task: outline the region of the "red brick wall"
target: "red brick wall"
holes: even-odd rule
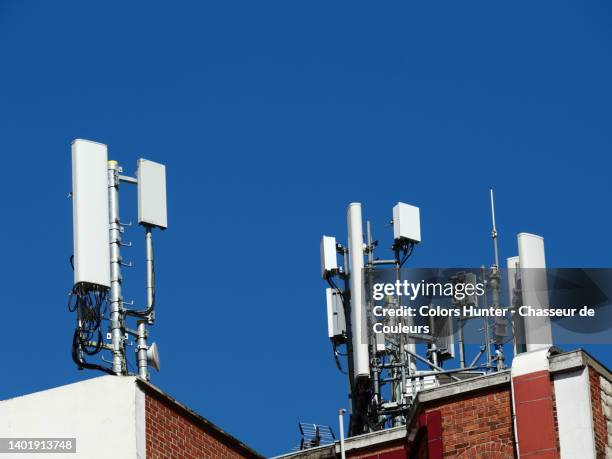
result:
[[[160,459],[164,458],[215,459],[245,458],[249,457],[233,450],[231,446],[226,444],[213,432],[207,430],[183,414],[177,411],[173,406],[162,400],[150,395],[145,395],[146,448],[147,459]]]
[[[440,410],[442,421],[442,435],[443,457],[464,457],[511,458],[515,457],[513,438],[513,430],[510,387],[497,387],[476,393],[469,393],[459,397],[454,397],[450,400],[443,400],[427,406],[425,411]]]
[[[392,446],[388,443],[385,445],[381,445],[377,448],[374,448],[368,451],[355,452],[355,453],[348,452],[347,457],[354,459],[405,459],[407,456],[407,450],[405,445]]]
[[[601,390],[599,378],[599,374],[592,367],[588,367],[591,396],[591,402],[593,413],[593,423],[595,434],[595,444],[597,457],[605,457],[605,449],[607,442],[608,435],[605,417],[604,416],[601,397]]]
[[[555,393],[554,382],[549,374],[551,389],[551,395],[553,407],[554,427],[555,443],[556,447],[555,451],[556,457],[560,457],[560,447],[559,428]]]
[[[555,459],[559,457],[558,449],[559,445],[555,423],[555,416],[554,387],[551,382],[549,370],[540,370],[513,377],[512,381],[517,431],[516,435],[518,439],[521,456],[531,456],[543,459]]]

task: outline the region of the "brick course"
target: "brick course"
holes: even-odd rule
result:
[[[443,457],[456,457],[467,458],[478,457],[501,458],[515,458],[513,438],[511,396],[509,386],[491,388],[477,393],[468,393],[462,396],[443,400],[430,404],[425,408],[425,412],[437,410],[441,411]]]
[[[390,446],[388,444],[378,449],[368,451],[364,451],[352,453],[347,454],[347,457],[353,459],[402,459],[406,458],[407,450],[405,445]]]
[[[168,458],[175,459],[233,459],[257,457],[237,448],[216,432],[209,429],[167,401],[150,394],[145,394],[146,450],[148,459],[164,459]]]
[[[591,398],[591,402],[593,413],[593,423],[595,438],[595,445],[597,457],[600,458],[606,457],[606,447],[608,439],[608,435],[605,417],[603,412],[601,392],[601,388],[599,380],[599,375],[592,367],[588,367]]]

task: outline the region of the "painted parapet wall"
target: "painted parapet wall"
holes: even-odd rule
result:
[[[76,438],[76,454],[53,454],[53,458],[62,458],[73,459],[78,457],[96,459],[116,457],[144,458],[144,396],[141,390],[137,388],[133,377],[104,376],[11,399],[0,402],[0,437],[36,438]],[[3,454],[3,457],[22,459],[28,456],[23,454]]]
[[[62,454],[53,454],[54,458],[80,458],[95,459],[183,457],[205,457],[210,459],[249,458],[259,458],[263,457],[243,443],[148,382],[133,376],[104,376],[0,402],[0,438],[76,438],[76,453]],[[1,454],[2,458],[22,459],[30,455],[21,454]]]

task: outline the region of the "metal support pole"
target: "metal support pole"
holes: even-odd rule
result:
[[[344,422],[343,418],[344,414],[346,411],[345,409],[341,409],[338,411],[339,427],[340,443],[340,447],[341,459],[345,459],[345,455],[344,434]]]
[[[368,251],[368,264],[371,269],[372,265],[374,259],[374,255],[373,250],[374,250],[371,231],[371,224],[369,220],[367,220],[366,223],[366,235]]]
[[[498,247],[497,238],[498,234],[497,234],[495,217],[494,198],[494,193],[493,188],[490,188],[490,198],[492,217],[492,237],[494,248],[495,267],[499,269],[499,260]]]
[[[410,352],[412,351],[407,350],[408,353],[418,360],[419,360],[431,367],[439,372],[445,372],[445,370],[441,367],[432,363],[432,362],[420,356],[415,352]],[[458,382],[460,379],[456,377],[452,376],[450,377]]]
[[[429,349],[431,357],[431,361],[435,364],[437,365],[438,363],[438,351],[435,340],[433,340],[430,345]],[[434,317],[430,317],[430,330],[434,331],[435,334],[435,321]]]
[[[148,381],[149,379],[147,352],[147,335],[146,326],[147,322],[152,320],[151,316],[154,305],[154,259],[152,235],[152,227],[147,225],[145,228],[146,260],[146,279],[147,301],[147,311],[149,311],[149,317],[138,321],[138,333],[137,350],[138,372],[140,377]]]
[[[147,310],[153,310],[155,299],[155,289],[154,266],[153,238],[152,235],[152,227],[147,225],[146,228],[145,238],[146,250],[146,268]]]
[[[404,333],[400,333],[399,338],[399,357],[401,365],[400,371],[401,373],[400,387],[401,395],[400,404],[404,405],[407,391],[406,367],[410,365],[406,353],[406,342]],[[401,283],[401,271],[399,249],[396,252],[396,280]],[[402,327],[406,324],[403,316],[399,316],[399,325]],[[397,296],[397,302],[398,308],[402,308],[402,301],[400,296]]]
[[[117,161],[108,161],[108,170],[109,210],[110,245],[111,281],[110,298],[110,324],[112,347],[112,371],[117,375],[126,374],[125,346],[123,332],[123,322],[122,311],[123,307],[121,265],[122,260],[120,255],[121,237],[121,228],[119,214],[119,166]]]
[[[485,347],[486,367],[489,368],[491,367],[491,343],[489,325],[488,318],[483,316],[483,329],[484,333]],[[485,268],[484,266],[481,266],[481,275],[483,280],[487,280]],[[488,296],[484,295],[483,300],[483,306],[485,310],[487,307],[487,297]]]
[[[463,368],[465,367],[465,354],[464,331],[464,320],[461,316],[458,320],[458,341],[459,353],[460,367]]]
[[[372,342],[370,344],[371,377],[373,385],[373,396],[376,406],[381,402],[379,379],[379,371],[377,353],[377,337],[373,336]],[[366,220],[366,225],[367,263],[367,268],[368,284],[370,287],[373,283],[373,274],[374,246],[371,229],[371,224],[369,220]],[[372,311],[374,305],[371,296],[368,296],[367,311]],[[369,312],[366,317],[368,330],[371,330],[372,324]],[[383,345],[384,343],[384,334],[383,336]]]
[[[147,355],[147,344],[146,340],[147,336],[146,325],[146,320],[138,320],[137,323],[138,336],[137,343],[137,353],[138,373],[140,377],[148,381],[149,379]]]

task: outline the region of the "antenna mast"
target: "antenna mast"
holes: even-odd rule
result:
[[[428,293],[419,296],[428,302],[421,306],[428,309],[443,307],[439,302],[444,297],[448,300],[447,307],[461,314],[418,316],[403,313],[417,296],[401,300],[405,294],[394,288],[388,294],[386,286],[401,286],[434,280],[441,284],[462,285],[481,283],[491,296],[491,307],[500,308],[500,279],[493,188],[490,192],[493,226],[492,235],[495,253],[495,264],[489,269],[484,267],[472,269],[422,268],[407,270],[404,266],[421,240],[420,208],[400,202],[393,209],[393,235],[392,256],[381,260],[374,255],[379,242],[373,238],[371,221],[365,220],[365,242],[363,235],[362,207],[360,203],[349,204],[347,223],[349,244],[348,250],[336,241],[334,236],[323,236],[321,240],[321,276],[329,285],[326,291],[328,323],[328,335],[332,343],[337,367],[342,370],[338,355],[347,356],[351,408],[349,437],[404,424],[415,402],[418,391],[450,382],[473,377],[504,368],[503,347],[504,323],[494,322],[492,340],[486,314],[469,317],[460,311],[467,308],[486,311],[486,292],[467,294],[460,298],[444,294]],[[480,320],[484,318],[484,344],[473,359],[466,361],[464,324],[473,319]],[[455,334],[459,339],[459,367],[444,368],[446,362],[455,360]],[[372,294],[375,285],[384,286],[385,292],[378,290],[379,298]],[[429,324],[426,332],[419,331],[424,318]],[[388,315],[375,313],[379,307],[394,313]],[[336,277],[344,281],[344,288],[339,287],[335,281]],[[338,264],[337,255],[343,256],[343,268]],[[341,346],[347,347],[343,355],[336,349]],[[491,356],[492,344],[495,344],[495,357]],[[482,295],[483,307],[479,307],[479,295]]]
[[[493,308],[500,308],[500,284],[501,278],[499,270],[498,235],[496,227],[494,199],[494,190],[492,186],[490,189],[490,197],[492,224],[492,228],[491,235],[493,243],[494,253],[494,265],[491,267],[488,278],[488,283],[491,289],[492,295]],[[507,333],[506,331],[507,327],[505,321],[495,316],[493,326],[493,342],[495,350],[495,354],[493,358],[487,355],[487,360],[491,359],[495,363],[497,371],[505,368],[503,348],[503,343]],[[488,320],[485,318],[485,325],[487,344],[486,342],[487,354],[490,346],[488,329],[489,327]]]
[[[110,305],[110,324],[112,348],[112,370],[116,375],[125,374],[127,370],[127,364],[125,356],[124,323],[123,316],[122,277],[121,273],[122,259],[120,253],[120,248],[122,244],[122,234],[124,230],[121,224],[119,214],[119,166],[117,161],[111,160],[108,165],[109,220],[110,244],[110,260],[111,284],[109,301]]]
[[[154,323],[155,292],[152,228],[167,229],[165,166],[143,159],[138,160],[137,178],[121,175],[122,170],[117,161],[107,161],[107,145],[84,140],[76,140],[72,143],[74,244],[74,284],[70,297],[69,310],[77,314],[77,326],[74,334],[72,356],[79,368],[97,369],[115,375],[129,375],[126,347],[129,335],[136,339],[136,359],[139,377],[149,381],[148,367],[152,366],[159,372],[159,357],[156,344],[147,347],[148,332],[145,325]],[[132,263],[124,263],[121,254],[121,247],[130,247],[132,243],[124,244],[122,239],[125,227],[132,225],[121,223],[119,212],[119,187],[121,182],[137,185],[138,203],[138,221],[145,229],[146,267],[146,308],[142,310],[125,308],[134,302],[125,303],[122,292],[122,266],[131,267]],[[111,362],[101,357],[102,362],[111,363],[110,367],[101,363],[89,362],[85,359],[103,352],[110,351],[112,356]],[[128,317],[136,317],[136,331],[127,327]],[[109,322],[107,338],[101,328],[104,320]]]

